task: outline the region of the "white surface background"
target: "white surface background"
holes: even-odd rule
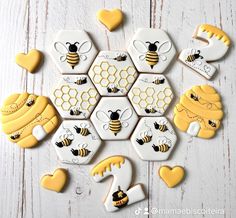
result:
[[[191,37],[196,25],[207,22],[222,28],[226,31],[233,41],[230,51],[224,59],[215,63],[219,70],[217,75],[211,82],[206,80],[176,61],[168,69],[166,74],[176,94],[174,103],[167,114],[169,118],[173,117],[173,107],[182,93],[193,85],[202,84],[212,84],[222,95],[225,113],[222,127],[215,138],[210,140],[205,140],[197,138],[192,139],[184,133],[178,132],[179,142],[169,160],[164,162],[144,162],[139,159],[129,141],[121,142],[104,143],[102,147],[90,165],[84,166],[65,165],[59,162],[53,147],[50,143],[51,136],[36,148],[25,150],[7,141],[5,136],[1,133],[0,160],[0,217],[8,218],[23,217],[63,218],[68,217],[92,217],[148,217],[143,215],[138,216],[134,214],[135,209],[149,207],[150,211],[153,207],[160,208],[213,208],[222,208],[226,211],[224,215],[211,217],[236,217],[236,136],[235,132],[236,114],[235,94],[236,90],[236,76],[234,39],[236,34],[236,0],[197,0],[193,1],[185,0],[128,0],[98,1],[90,0],[2,0],[0,4],[0,72],[1,101],[11,93],[26,91],[48,96],[60,74],[46,52],[56,32],[61,29],[86,29],[94,40],[99,50],[116,49],[125,49],[125,45],[138,27],[148,27],[161,28],[167,31],[173,40],[178,51],[194,43]],[[117,213],[110,214],[105,212],[102,201],[109,188],[110,180],[100,184],[93,182],[88,173],[94,164],[106,157],[115,154],[124,154],[132,160],[134,171],[134,183],[143,183],[148,197],[146,200],[123,209]],[[40,177],[45,173],[53,171],[57,167],[68,168],[70,173],[70,182],[64,193],[58,194],[40,188],[39,183]],[[14,63],[15,54],[21,51],[26,52],[30,49],[35,47],[45,52],[45,62],[39,72],[33,75],[27,73]],[[98,9],[105,8],[121,8],[125,14],[125,24],[115,32],[110,33],[99,26],[95,16]],[[187,177],[181,185],[174,189],[168,189],[157,175],[157,170],[163,164],[184,166],[187,171]],[[159,217],[184,217],[180,215],[163,215]],[[149,217],[157,217],[150,213]],[[205,217],[201,215],[191,217]]]

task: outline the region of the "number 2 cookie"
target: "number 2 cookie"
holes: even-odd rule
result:
[[[197,136],[203,138],[210,138],[214,136],[216,131],[220,126],[221,119],[223,118],[223,111],[221,102],[221,98],[214,88],[208,85],[202,85],[200,86],[193,86],[190,90],[186,91],[184,95],[180,98],[180,102],[175,106],[174,111],[174,122],[177,127],[181,130],[187,133],[192,136]]]
[[[58,118],[55,110],[53,106],[49,103],[47,98],[43,96],[38,96],[33,94],[24,93],[20,94],[14,94],[8,97],[5,101],[1,109],[2,117],[2,128],[3,132],[7,134],[9,140],[16,143],[22,147],[27,148],[33,147],[49,133],[53,131],[57,126],[58,122]]]
[[[207,24],[202,24],[197,27],[197,28],[194,34],[193,38],[206,42],[208,42],[208,45],[203,47],[204,46],[193,48],[187,48],[183,50],[182,51],[179,56],[179,60],[185,64],[189,67],[197,72],[201,75],[208,79],[212,79],[210,78],[215,74],[216,68],[212,65],[206,62],[210,61],[214,61],[217,60],[221,58],[225,55],[229,48],[230,44],[230,40],[226,33],[220,29],[214,26]]]
[[[118,210],[128,205],[135,203],[144,199],[145,195],[141,185],[139,184],[135,185],[131,187],[130,186],[132,179],[132,167],[130,161],[126,157],[122,156],[112,156],[105,159],[96,165],[91,171],[91,175],[96,182],[99,182],[105,179],[106,177],[113,176],[114,178],[106,199],[104,202],[105,209],[109,212],[113,212]]]

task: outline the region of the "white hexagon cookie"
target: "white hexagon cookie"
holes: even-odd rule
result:
[[[128,94],[128,96],[130,100],[138,115],[143,116],[159,116],[163,115],[166,110],[171,102],[173,98],[173,93],[171,88],[167,80],[163,75],[151,74],[140,74],[138,78],[132,87]]]
[[[143,117],[139,122],[131,138],[131,142],[134,148],[139,156],[142,160],[151,160],[156,161],[167,160],[177,141],[177,137],[169,121],[164,117]]]
[[[128,47],[128,51],[136,67],[139,72],[156,73],[163,73],[170,63],[176,54],[176,50],[172,42],[167,33],[160,29],[144,28],[139,28],[129,43]]]
[[[57,109],[60,114],[63,118],[78,119],[84,119],[88,118],[96,105],[100,97],[99,94],[94,86],[88,76],[84,75],[69,75],[67,76],[63,76],[53,91],[50,97],[51,100]]]
[[[56,37],[53,42],[50,50],[50,54],[53,60],[62,74],[70,74],[87,73],[88,70],[97,54],[97,50],[89,36],[85,31],[81,30],[62,30],[57,33]]]
[[[128,53],[123,51],[101,51],[96,58],[94,62],[89,71],[89,75],[92,81],[102,96],[121,96],[126,95],[135,80],[137,76],[137,73],[135,68]]]
[[[53,136],[52,143],[56,150],[58,156],[62,162],[76,164],[86,164],[90,161],[97,151],[101,144],[101,140],[91,122],[86,120],[65,120],[61,125]]]
[[[91,116],[91,120],[95,127],[101,138],[105,140],[117,140],[128,139],[132,132],[138,120],[138,116],[126,97],[103,97],[98,104]]]

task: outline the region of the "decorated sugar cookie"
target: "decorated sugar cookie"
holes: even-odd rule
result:
[[[126,95],[135,80],[137,76],[137,73],[128,53],[123,51],[101,51],[96,58],[94,62],[89,71],[89,75],[92,81],[102,96],[119,96]]]
[[[166,184],[169,188],[172,188],[176,186],[181,183],[185,176],[185,172],[184,168],[180,166],[176,166],[172,168],[168,166],[161,166],[158,173],[160,177]]]
[[[130,103],[126,97],[103,97],[98,104],[91,116],[91,120],[95,127],[101,138],[105,140],[117,140],[128,139],[132,132],[138,120],[138,117],[136,113]]]
[[[112,156],[105,159],[96,165],[91,171],[91,175],[96,182],[99,182],[103,180],[107,177],[112,176],[114,177],[111,187],[104,202],[105,209],[109,212],[113,212],[118,210],[128,205],[135,203],[144,199],[145,195],[141,185],[140,184],[134,185],[130,188],[129,188],[132,181],[132,167],[130,161],[126,157],[122,156]]]
[[[216,131],[220,126],[221,119],[223,118],[223,110],[220,96],[212,86],[206,85],[199,86],[194,86],[189,90],[180,98],[180,102],[175,106],[174,113],[175,114],[174,118],[174,122],[177,127],[181,130],[187,133],[192,136],[197,136],[203,138],[210,138],[214,136]]]
[[[88,76],[84,75],[66,75],[68,76],[63,76],[55,87],[50,97],[53,103],[62,117],[64,118],[77,119],[84,119],[88,118],[96,105],[100,97],[96,89],[90,80]]]
[[[109,31],[113,31],[114,30],[118,27],[119,27],[123,20],[123,15],[121,10],[119,9],[114,9],[110,11],[105,9],[102,9],[97,12],[97,18]]]
[[[86,164],[90,161],[97,151],[101,144],[101,140],[91,122],[87,120],[67,120],[63,121],[61,125],[53,136],[52,143],[56,150],[57,154],[62,162],[66,163],[77,164]]]
[[[92,63],[97,53],[97,50],[88,34],[82,30],[60,30],[57,34],[52,44],[50,51],[51,56],[53,60],[62,74],[76,74],[80,73],[85,74],[88,70]]]
[[[27,70],[31,73],[33,73],[37,70],[41,63],[43,58],[43,53],[36,49],[33,49],[29,51],[28,54],[20,53],[16,55],[16,63],[23,68]]]
[[[135,150],[139,156],[143,160],[151,160],[156,161],[167,160],[172,151],[173,150],[177,140],[177,136],[172,127],[170,122],[164,117],[143,117],[139,122],[133,133],[131,137],[131,142]]]
[[[68,175],[67,170],[60,168],[59,168],[55,170],[53,174],[49,174],[45,175],[41,178],[41,182],[40,183],[43,188],[53,191],[57,192],[61,192],[66,184]]]
[[[135,65],[139,72],[154,73],[163,73],[170,63],[176,54],[176,50],[172,42],[166,32],[160,29],[143,28],[138,29],[133,37],[129,43],[128,47],[128,51]]]
[[[2,117],[1,115],[2,127],[3,132],[7,135],[9,140],[16,143],[20,146],[24,148],[28,148],[33,147],[48,134],[54,130],[57,126],[58,122],[58,118],[55,110],[53,106],[49,103],[47,98],[43,96],[38,96],[33,94],[25,93],[20,94],[14,94],[10,96],[5,100],[1,109]]]
[[[225,55],[229,48],[230,44],[230,40],[226,33],[220,29],[214,26],[207,24],[200,24],[197,28],[194,34],[193,38],[206,42],[208,42],[208,45],[199,47],[191,48],[187,48],[182,51],[179,56],[179,60],[198,73],[208,79],[211,79],[215,73],[216,69],[213,65],[208,63],[208,61],[215,61],[221,58]]]
[[[143,116],[158,116],[163,115],[166,110],[171,102],[173,98],[173,93],[171,88],[167,80],[163,75],[151,74],[141,74],[136,81],[132,87],[128,94],[128,96],[138,115]]]

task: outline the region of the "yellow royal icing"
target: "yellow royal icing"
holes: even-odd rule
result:
[[[230,44],[230,39],[225,32],[218,28],[214,26],[207,24],[201,24],[203,25],[199,25],[201,26],[199,27],[201,31],[206,32],[207,32],[209,38],[212,38],[210,37],[214,36],[218,39],[222,41],[225,45],[229,46]]]
[[[7,134],[9,140],[16,143],[22,147],[27,148],[35,146],[45,135],[53,131],[56,127],[58,123],[58,118],[55,110],[53,106],[49,103],[47,98],[43,96],[39,96],[31,94],[25,93],[20,94],[14,94],[8,97],[3,104],[1,111],[1,116],[2,128],[3,132]]]
[[[114,9],[110,11],[108,10],[102,9],[97,12],[97,18],[101,23],[107,27],[109,31],[113,31],[115,29],[122,23],[123,17],[122,11],[118,9]]]
[[[164,182],[166,183],[169,188],[172,188],[176,186],[184,179],[185,173],[184,168],[180,167],[181,166],[176,166],[172,168],[168,166],[162,166],[159,170],[159,175]]]
[[[45,175],[41,178],[41,182],[40,182],[42,187],[49,190],[57,192],[61,192],[65,185],[67,181],[67,177],[68,175],[66,170],[61,168],[57,168],[52,175]]]
[[[33,49],[29,51],[28,54],[20,53],[16,55],[16,62],[18,65],[32,73],[36,71],[40,64],[42,60],[43,56],[43,55],[39,50]]]
[[[216,131],[220,125],[220,121],[223,117],[223,112],[222,107],[221,100],[219,95],[214,88],[208,85],[203,85],[201,86],[193,86],[190,90],[186,91],[182,97],[180,98],[180,102],[175,106],[174,113],[174,122],[177,127],[181,130],[187,132],[189,127],[191,123],[198,122],[200,126],[200,128],[197,134],[198,137],[206,138],[210,138],[214,136]]]
[[[118,168],[120,168],[122,163],[123,165],[125,161],[125,160],[123,156],[114,156],[110,157],[97,164],[92,170],[91,173],[92,176],[95,176],[97,174],[101,176],[103,176],[103,173],[107,171],[111,171],[111,166],[114,165]]]

